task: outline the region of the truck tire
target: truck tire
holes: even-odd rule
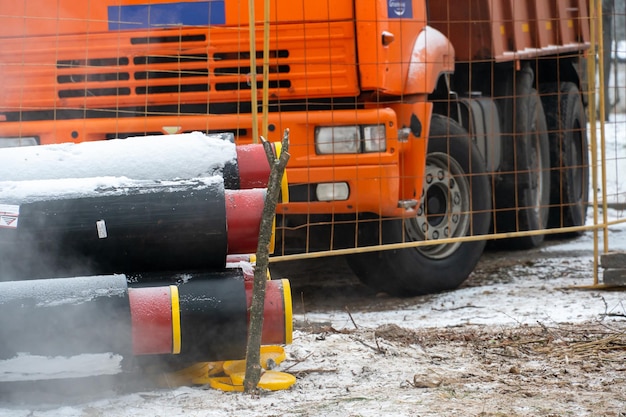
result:
[[[449,118],[436,114],[432,116],[429,140],[425,183],[417,216],[406,220],[386,219],[360,223],[358,233],[359,243],[369,245],[421,241],[428,239],[436,240],[447,237],[459,237],[488,234],[490,226],[491,201],[490,184],[483,159],[464,128]],[[348,256],[347,261],[357,276],[368,286],[395,296],[410,296],[438,292],[456,288],[467,278],[477,263],[485,246],[485,240],[457,242],[375,252],[368,252]]]
[[[542,100],[545,111],[549,135],[551,170],[551,183],[550,208],[548,227],[553,228],[581,226],[585,224],[589,192],[589,166],[588,143],[586,128],[586,116],[578,87],[572,82],[542,84],[541,91]],[[583,232],[573,232],[577,235]]]
[[[503,171],[496,190],[496,216],[494,231],[498,233],[507,232],[546,230],[548,223],[550,196],[550,155],[546,119],[542,104],[537,92],[533,87],[533,72],[526,67],[518,73],[516,84],[516,98],[508,100],[514,104],[513,112],[504,113],[504,131],[512,136],[503,142]],[[507,239],[508,246],[519,249],[526,249],[539,246],[545,239],[544,233]]]

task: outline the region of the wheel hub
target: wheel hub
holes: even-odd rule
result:
[[[437,240],[445,238],[465,236],[469,226],[470,196],[468,182],[460,165],[445,154],[438,153],[428,155],[422,196],[416,218],[407,222],[406,230],[409,237],[413,240]],[[456,242],[444,244],[420,247],[416,249],[431,258],[443,258],[454,252],[460,243]]]

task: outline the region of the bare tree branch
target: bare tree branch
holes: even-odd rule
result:
[[[267,274],[267,270],[269,263],[269,251],[272,235],[276,207],[280,193],[282,180],[286,166],[290,156],[288,152],[289,140],[289,130],[286,128],[282,140],[282,152],[278,158],[275,154],[273,148],[262,136],[261,138],[271,169],[268,182],[266,198],[262,215],[257,249],[252,298],[250,310],[250,318],[246,356],[246,372],[244,382],[244,389],[246,393],[256,394],[258,390],[257,386],[261,377],[260,353]]]

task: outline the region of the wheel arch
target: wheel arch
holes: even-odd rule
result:
[[[454,72],[455,51],[454,47],[447,37],[436,29],[429,26],[425,26],[416,39],[414,44],[408,69],[404,89],[404,94],[410,95],[415,94],[428,94],[433,92],[436,88],[440,79],[447,74],[450,74]]]

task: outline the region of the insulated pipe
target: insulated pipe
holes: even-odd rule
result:
[[[108,187],[106,181],[88,192],[77,192],[72,180],[46,180],[50,194],[36,195],[27,190],[46,188],[29,181],[11,182],[13,188],[7,191],[6,182],[0,183],[0,230],[0,280],[59,277],[63,276],[125,272],[218,268],[225,266],[226,254],[232,250],[239,252],[255,252],[265,195],[264,189],[225,191],[220,177],[208,179],[160,183],[131,181],[122,187]],[[69,188],[64,193],[63,188],[66,183]]]
[[[69,356],[85,353],[98,353],[111,352],[123,354],[132,354],[130,305],[125,275],[113,275],[98,277],[82,277],[59,279],[0,282],[0,359],[10,358],[19,352],[48,356]]]
[[[177,285],[154,285],[128,288],[126,275],[0,282],[0,359],[12,358],[19,352],[50,356],[71,356],[86,353],[110,353],[124,355],[174,354],[183,360],[196,361],[213,361],[244,358],[246,348],[250,291],[239,278],[216,279],[192,279]],[[288,280],[268,281],[264,314],[263,344],[291,343],[291,298]]]
[[[239,279],[192,279],[181,285],[168,287],[170,291],[167,295],[166,286],[129,288],[130,307],[133,318],[133,355],[153,354],[175,354],[187,361],[225,360],[245,357],[251,295],[252,288]],[[264,309],[264,323],[261,344],[281,344],[292,343],[292,319],[290,287],[287,280],[267,281]],[[174,318],[169,324],[167,311],[171,311]]]
[[[7,148],[0,148],[0,178],[4,181],[21,181],[72,178],[107,177],[112,176],[143,180],[163,180],[186,179],[219,175],[224,177],[225,189],[266,188],[270,169],[262,144],[235,146],[233,135],[228,133],[205,135],[199,132],[183,134],[138,137],[101,141]]]
[[[145,288],[158,287],[157,293],[153,293],[149,290],[141,294],[142,303],[152,307],[144,309],[138,309],[132,308],[132,311],[145,311],[146,321],[153,321],[157,323],[167,323],[170,305],[175,306],[174,296],[170,297],[164,293],[158,294],[165,288],[180,288],[180,294],[192,292],[205,291],[197,283],[219,280],[226,282],[244,282],[246,301],[246,314],[248,322],[252,295],[254,272],[250,264],[229,267],[221,271],[209,272],[184,272],[175,274],[165,273],[143,273],[128,275],[128,279],[132,288],[131,295],[131,306],[133,302],[134,292]],[[291,343],[292,327],[292,305],[290,285],[288,280],[267,280],[266,289],[262,338],[263,344],[286,344]],[[160,332],[149,330],[149,337],[154,337],[158,339],[160,334],[164,343],[158,346],[170,345],[165,338],[172,333],[165,330]],[[143,353],[167,353],[170,351],[148,352]],[[164,317],[159,319],[159,315]]]

